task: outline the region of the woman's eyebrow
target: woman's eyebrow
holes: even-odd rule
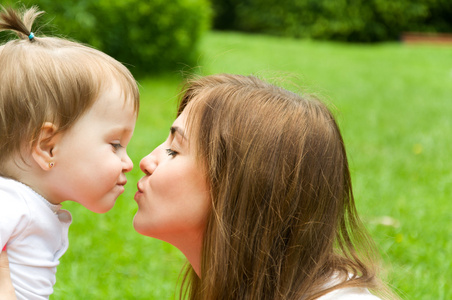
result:
[[[173,137],[176,132],[184,139],[187,139],[185,135],[184,134],[184,130],[183,132],[182,128],[176,126],[172,126],[170,129],[171,135],[173,135]]]

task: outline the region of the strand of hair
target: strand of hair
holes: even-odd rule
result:
[[[34,6],[24,12],[23,14],[19,15],[13,8],[0,6],[2,10],[0,13],[0,31],[10,30],[15,32],[21,38],[27,38],[30,34],[32,25],[35,19],[45,12],[38,11],[38,7]]]

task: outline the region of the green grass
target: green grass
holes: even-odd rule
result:
[[[260,74],[275,81],[287,78],[281,83],[286,86],[297,85],[304,91],[317,92],[336,113],[343,133],[350,161],[358,209],[382,253],[384,268],[391,286],[399,292],[404,299],[452,299],[452,200],[452,161],[448,152],[452,149],[452,47],[428,46],[411,46],[395,43],[372,45],[354,45],[216,32],[205,36],[201,46],[203,55],[199,59],[199,67],[188,71],[204,74],[221,73]],[[136,166],[129,176],[128,188],[111,211],[103,215],[94,214],[76,204],[68,203],[63,205],[72,212],[74,220],[70,232],[70,247],[58,269],[55,293],[50,299],[173,299],[176,292],[176,282],[185,260],[178,250],[165,243],[139,235],[133,230],[132,219],[137,207],[133,199],[137,180],[141,177],[138,165],[141,158],[164,140],[175,115],[176,98],[180,85],[180,77],[177,74],[141,80],[142,104],[136,131],[128,151]]]

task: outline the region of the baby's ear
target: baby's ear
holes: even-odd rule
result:
[[[52,168],[54,164],[53,150],[55,146],[56,141],[58,138],[56,134],[57,128],[54,124],[49,122],[45,122],[41,128],[40,132],[36,141],[32,148],[32,156],[36,163],[44,170],[48,170]]]

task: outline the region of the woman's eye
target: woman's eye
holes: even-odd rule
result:
[[[177,152],[169,148],[167,149],[165,149],[169,157],[170,156],[176,156],[177,154]]]

